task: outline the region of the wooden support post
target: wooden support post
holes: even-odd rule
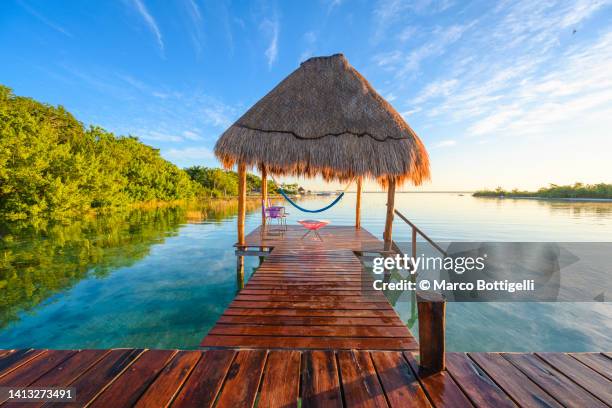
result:
[[[268,202],[267,197],[268,199],[267,178],[267,169],[264,163],[261,166],[261,191],[262,205],[267,208]],[[262,208],[262,226],[264,226],[265,228],[266,222],[266,218],[265,213]]]
[[[446,304],[444,296],[438,293],[430,291],[418,291],[416,297],[418,309],[419,342],[420,360],[420,367],[424,373],[432,374],[445,370],[445,304]]]
[[[246,205],[246,165],[243,163],[239,163],[238,168],[238,179],[239,183],[238,200],[238,218],[237,222],[238,236],[238,245],[245,245],[245,227]]]
[[[388,184],[387,211],[386,216],[384,235],[383,235],[385,243],[385,250],[388,251],[391,249],[392,243],[392,227],[394,215],[395,184],[395,179],[389,177]]]
[[[355,225],[356,229],[360,229],[361,209],[361,205],[362,183],[362,178],[358,176],[357,181],[356,202],[356,220]]]
[[[236,276],[238,292],[244,288],[244,256],[237,256],[237,265]]]

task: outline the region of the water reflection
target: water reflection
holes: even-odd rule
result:
[[[0,242],[0,328],[17,319],[22,311],[31,310],[55,293],[65,290],[86,277],[103,278],[116,269],[130,266],[149,255],[152,244],[162,243],[169,237],[176,236],[181,225],[192,222],[220,222],[237,214],[237,200],[216,200],[211,202],[137,209],[101,216],[90,216],[64,224],[6,225],[2,227],[2,238]],[[247,203],[247,211],[251,212],[258,208],[258,202],[250,199]]]

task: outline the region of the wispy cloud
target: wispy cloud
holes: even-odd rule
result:
[[[450,140],[450,139],[448,140],[443,140],[439,142],[434,145],[436,148],[440,148],[451,147],[457,145],[457,142],[454,140]]]
[[[26,11],[31,15],[41,22],[47,26],[60,33],[69,37],[73,37],[71,33],[61,26],[52,21],[40,13],[23,1],[18,1],[18,4]]]
[[[373,14],[374,24],[375,28],[372,40],[376,43],[380,42],[387,31],[396,25],[406,20],[413,14],[419,15],[440,13],[451,7],[455,2],[451,0],[380,0],[375,3]],[[404,40],[413,34],[407,31],[399,35],[404,35]]]
[[[197,131],[191,130],[185,130],[183,133],[183,137],[188,140],[193,140],[191,141],[197,140],[201,140],[202,138]]]
[[[336,8],[340,6],[345,1],[343,0],[329,0],[328,3],[328,10],[327,8],[328,13],[330,13]]]
[[[421,64],[429,58],[440,56],[446,52],[447,48],[459,40],[464,34],[468,30],[476,24],[476,21],[463,25],[458,24],[447,27],[435,27],[431,29],[427,36],[430,40],[406,52],[403,48],[377,54],[373,57],[377,65],[385,69],[396,73],[397,77],[403,77],[416,72],[421,68]]]
[[[313,56],[316,43],[317,39],[317,34],[313,31],[307,31],[302,37],[305,49],[301,53],[298,62],[302,62]]]
[[[226,128],[231,125],[232,121],[233,112],[227,106],[220,104],[215,104],[212,106],[208,106],[203,109],[204,119],[205,123],[213,126],[219,128]]]
[[[195,163],[202,164],[211,164],[216,163],[216,159],[211,149],[203,146],[199,146],[197,147],[171,148],[166,150],[162,149],[161,153],[164,158],[180,166],[188,166]]]
[[[584,123],[587,117],[597,119],[603,128],[612,121],[604,119],[612,110],[609,102],[612,98],[612,53],[612,29],[590,33],[589,39],[580,37],[580,26],[611,1],[564,0],[544,3],[520,0],[511,2],[502,2],[479,20],[471,23],[432,30],[436,34],[415,49],[404,51],[400,41],[395,49],[379,55],[375,60],[381,68],[395,72],[397,76],[394,92],[404,101],[404,117],[420,112],[421,126],[437,126],[440,122],[464,129],[463,135],[477,137],[476,142],[483,138],[535,135],[552,137],[577,123]],[[427,62],[437,57],[445,59],[443,64],[437,63],[438,70],[427,72],[429,80],[410,97],[406,97],[406,91],[413,83],[414,76],[425,77]],[[579,32],[575,35],[571,34],[575,27]]]
[[[199,5],[197,4],[195,0],[183,0],[183,4],[188,18],[188,30],[197,56],[202,52],[202,45],[204,41],[203,22],[203,15]]]
[[[279,37],[280,25],[278,18],[274,17],[272,20],[267,18],[261,23],[260,28],[266,35],[268,38],[269,43],[264,53],[268,63],[268,67],[270,67],[276,62],[278,54],[278,41]]]
[[[147,8],[143,0],[132,0],[132,3],[136,10],[142,18],[150,30],[154,35],[161,52],[164,53],[164,44],[161,32],[156,21]]]

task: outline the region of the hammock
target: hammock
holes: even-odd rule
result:
[[[322,208],[314,210],[307,209],[302,207],[293,201],[284,191],[279,183],[272,176],[272,179],[278,187],[278,190],[283,197],[294,207],[303,212],[312,213],[317,213],[325,211],[337,204],[341,200],[352,183],[354,179],[351,180],[342,192],[342,193],[337,196],[330,204]]]

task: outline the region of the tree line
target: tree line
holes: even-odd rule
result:
[[[523,191],[516,189],[507,191],[500,187],[494,190],[483,190],[475,192],[472,196],[479,197],[524,197],[547,198],[569,198],[598,199],[612,199],[612,184],[601,183],[597,184],[590,184],[576,183],[573,185],[558,185],[552,184],[548,187],[541,188],[537,191]]]
[[[39,102],[31,98],[14,95],[10,88],[0,85],[0,222],[40,219],[57,220],[76,216],[91,211],[99,212],[145,202],[186,200],[202,197],[230,197],[238,194],[238,178],[236,172],[196,166],[183,170],[161,157],[159,150],[140,142],[137,137],[116,135],[97,126],[86,127],[61,106],[53,106]],[[261,179],[253,174],[247,174],[247,191],[260,191]],[[299,185],[282,185],[290,193],[298,192]],[[269,192],[276,192],[277,186],[269,180]]]

